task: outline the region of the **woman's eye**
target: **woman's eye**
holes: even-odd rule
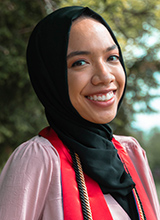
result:
[[[71,65],[73,66],[71,67],[82,66],[86,64],[86,61],[84,60],[79,60],[75,62]]]
[[[110,61],[119,61],[119,56],[115,55],[110,56],[107,60]]]

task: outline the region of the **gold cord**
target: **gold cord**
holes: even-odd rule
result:
[[[135,197],[136,198],[139,210],[140,218],[141,220],[145,220],[145,219],[142,208],[140,202],[140,200],[139,199],[135,188],[133,188],[133,190]]]
[[[75,155],[78,167],[79,172],[82,185],[82,187],[84,194],[84,198],[86,203],[86,207],[88,216],[88,220],[93,220],[90,206],[88,194],[85,182],[85,180],[83,172],[82,167],[79,156],[77,156],[79,155],[75,153]]]

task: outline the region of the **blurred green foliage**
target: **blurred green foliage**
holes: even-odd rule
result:
[[[0,112],[1,110],[0,119],[0,164],[3,164],[7,157],[14,148],[37,132],[41,126],[45,123],[45,119],[43,115],[43,110],[36,97],[31,86],[27,72],[26,62],[26,58],[25,56],[27,43],[31,32],[36,23],[43,17],[46,15],[44,7],[45,5],[37,1],[17,1],[19,0],[12,1],[8,1],[1,1],[0,12],[0,82]]]
[[[154,176],[156,181],[160,181],[160,158],[159,160],[160,154],[160,129],[156,128],[154,129],[153,129],[150,135],[150,138],[145,138],[144,142],[145,144],[144,149],[146,150],[150,166],[152,170],[152,172]]]
[[[160,165],[158,155],[160,155],[159,138],[160,131],[158,130],[149,135],[150,139],[132,129],[131,123],[135,112],[154,112],[154,109],[151,108],[150,101],[158,95],[150,92],[152,88],[155,89],[160,86],[154,74],[156,71],[157,75],[160,68],[159,56],[160,38],[152,37],[155,32],[159,37],[160,15],[160,4],[159,0],[92,0],[64,0],[60,1],[44,0],[35,0],[31,1],[25,0],[0,0],[0,93],[0,167],[2,168],[8,157],[15,148],[21,143],[35,135],[47,124],[44,114],[43,108],[37,99],[31,86],[27,72],[26,61],[26,55],[25,57],[27,43],[32,30],[39,20],[40,20],[49,13],[58,8],[63,6],[78,5],[88,6],[102,15],[107,21],[114,31],[121,45],[124,55],[127,69],[128,79],[128,86],[126,96],[117,117],[111,124],[116,134],[133,135],[137,137],[141,144],[148,153],[150,164],[156,178],[160,180]],[[138,103],[139,107],[138,110],[134,105]]]

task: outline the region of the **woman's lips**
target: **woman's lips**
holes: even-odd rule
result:
[[[91,100],[100,102],[104,102],[108,101],[113,98],[115,91],[110,91],[104,94],[100,94],[87,96],[88,99]]]

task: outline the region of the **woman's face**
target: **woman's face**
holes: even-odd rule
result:
[[[67,55],[68,81],[69,94],[70,100],[73,106],[83,118],[91,122],[99,124],[104,124],[109,122],[113,120],[117,112],[117,108],[118,104],[123,92],[125,83],[125,76],[124,71],[121,64],[119,60],[119,51],[116,45],[106,27],[97,21],[91,18],[80,18],[73,22],[70,33]]]

